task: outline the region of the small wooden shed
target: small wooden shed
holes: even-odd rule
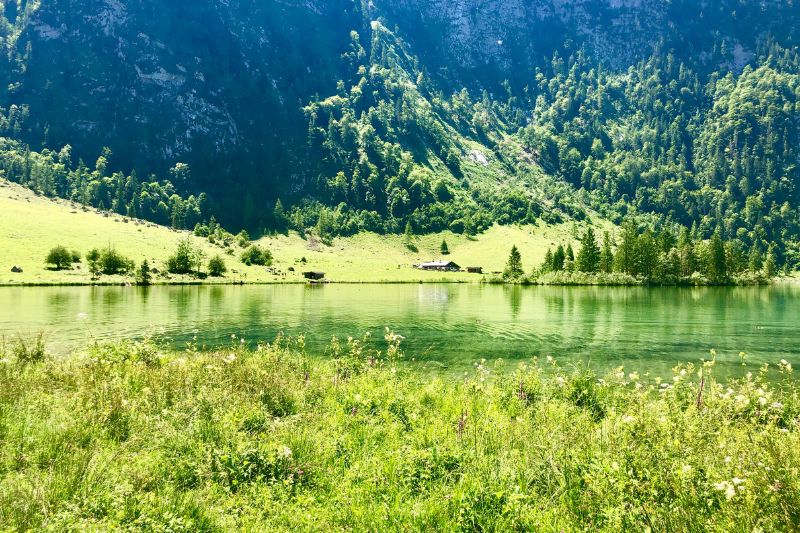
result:
[[[470,266],[472,267],[467,267],[467,272],[469,273],[478,274],[483,274],[482,267],[476,266]]]
[[[306,280],[317,281],[321,280],[325,278],[325,274],[324,272],[316,271],[309,271],[302,273]]]

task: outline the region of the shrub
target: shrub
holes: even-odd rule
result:
[[[271,252],[256,245],[252,245],[243,251],[241,256],[241,260],[244,264],[249,266],[251,265],[268,266],[272,264],[272,256]]]
[[[223,258],[219,255],[216,255],[209,260],[208,267],[208,274],[213,277],[221,277],[227,272],[227,268]]]
[[[72,257],[71,259],[72,263],[80,263],[81,261],[81,254],[78,250],[73,250],[71,253]]]
[[[189,238],[180,241],[174,254],[168,258],[167,264],[167,268],[170,273],[177,274],[189,274],[197,270],[201,262],[202,252],[194,246]]]
[[[53,265],[56,270],[62,270],[68,268],[73,261],[72,253],[62,246],[56,246],[50,250],[46,258],[46,263]]]
[[[12,353],[14,357],[19,363],[26,364],[30,364],[42,362],[46,356],[44,335],[41,331],[32,339],[25,339],[22,335],[18,336],[12,348]]]
[[[107,275],[125,274],[134,269],[134,262],[122,255],[113,248],[109,247],[103,250],[93,249],[88,252],[86,256],[89,266],[91,272],[96,275],[101,273]]]

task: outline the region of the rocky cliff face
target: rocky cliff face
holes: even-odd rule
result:
[[[234,190],[240,185],[268,195],[278,186],[291,188],[300,182],[301,155],[307,125],[299,108],[311,100],[335,94],[337,81],[345,77],[341,57],[350,47],[350,32],[370,33],[370,21],[380,19],[386,27],[394,28],[446,94],[465,87],[494,89],[507,78],[519,89],[532,81],[533,68],[550,60],[556,50],[567,56],[582,46],[608,65],[621,69],[658,48],[672,50],[685,61],[717,67],[720,61],[742,67],[759,40],[770,34],[786,46],[799,41],[800,10],[793,0],[724,0],[715,2],[644,0],[238,0],[196,0],[187,3],[158,0],[4,0],[1,36],[12,60],[0,63],[3,86],[2,105],[30,105],[27,141],[36,147],[72,144],[78,154],[90,161],[106,145],[113,149],[117,166],[162,171],[177,160],[191,163],[196,188]]]

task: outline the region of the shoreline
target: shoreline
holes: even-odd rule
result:
[[[711,287],[723,288],[730,287],[764,287],[778,285],[800,285],[800,279],[793,277],[781,277],[770,280],[724,283],[720,284],[716,283],[604,283],[582,282],[544,282],[540,281],[508,282],[489,279],[473,280],[449,280],[445,279],[429,280],[390,280],[328,281],[321,283],[311,283],[305,280],[289,281],[220,281],[210,282],[201,280],[156,282],[144,286],[129,282],[119,281],[97,282],[24,282],[16,283],[0,282],[0,288],[73,287],[136,287],[141,288],[156,287],[203,286],[254,286],[303,285],[314,286],[337,285],[488,285],[518,287],[573,287],[684,288]]]

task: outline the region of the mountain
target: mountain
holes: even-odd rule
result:
[[[95,205],[140,214],[139,189],[148,181],[153,216],[188,224],[184,200],[201,219],[212,214],[231,227],[268,228],[283,223],[273,209],[279,197],[287,208],[289,225],[339,234],[361,231],[480,231],[495,222],[582,220],[590,210],[616,220],[633,213],[652,224],[680,223],[707,237],[718,227],[747,246],[780,240],[788,258],[798,237],[798,58],[800,11],[792,1],[525,0],[198,0],[190,5],[160,0],[11,0],[3,2],[0,32],[7,53],[0,60],[0,133],[22,144],[4,162],[7,175],[36,183],[48,181],[27,170],[25,145],[51,164],[64,164],[55,154],[69,144],[73,171],[48,193],[82,198]],[[115,178],[90,166],[79,172],[78,159],[93,162],[105,148],[103,169],[125,172]]]

